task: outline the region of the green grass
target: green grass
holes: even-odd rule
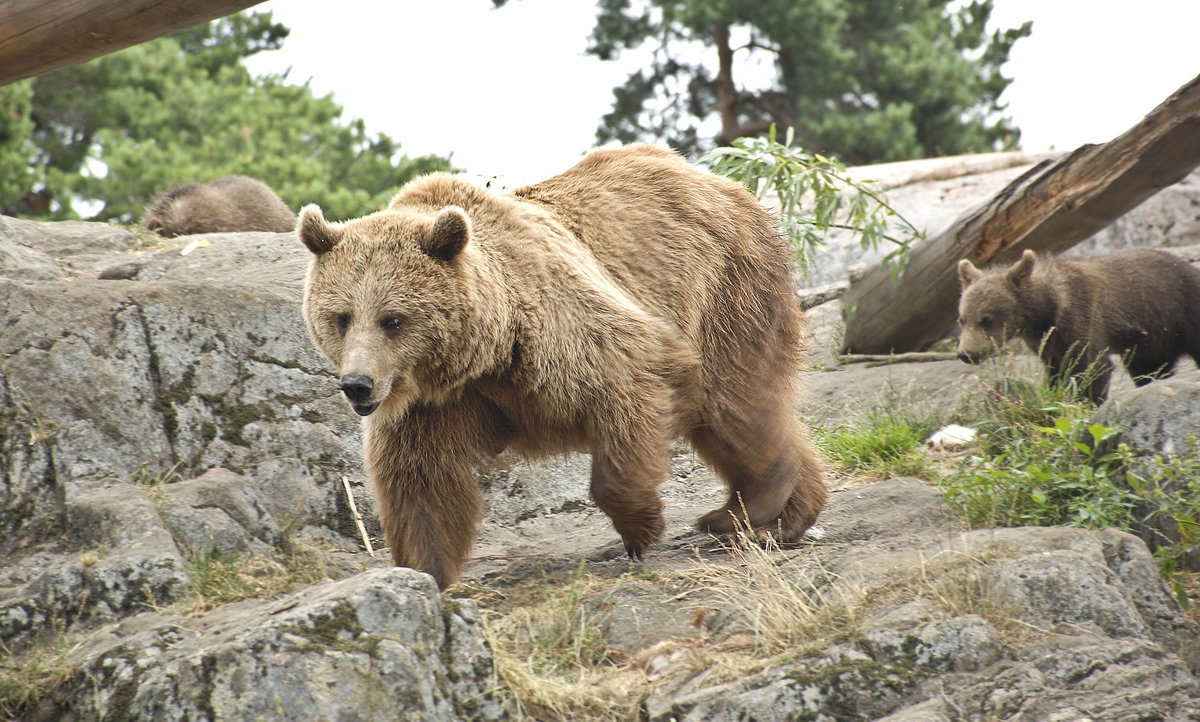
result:
[[[905,418],[892,410],[877,410],[868,414],[861,426],[842,426],[831,430],[819,431],[815,434],[816,443],[825,458],[839,470],[857,475],[880,479],[903,476],[910,476],[930,480],[937,477],[936,466],[925,451],[924,441],[933,430],[928,424]]]

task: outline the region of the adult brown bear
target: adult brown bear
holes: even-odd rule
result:
[[[316,344],[341,371],[341,389],[364,420],[366,464],[380,501],[381,519],[395,563],[431,573],[443,588],[455,582],[472,543],[483,504],[475,467],[506,448],[533,455],[578,449],[592,452],[591,496],[616,527],[630,556],[639,558],[665,528],[657,487],[668,477],[669,440],[683,434],[729,485],[728,503],[699,520],[700,528],[717,534],[734,531],[736,517],[788,540],[798,540],[815,520],[826,499],[821,465],[794,414],[792,383],[801,366],[804,319],[793,288],[790,250],[763,209],[742,186],[690,166],[672,152],[645,145],[593,152],[567,172],[541,183],[498,195],[444,173],[417,179],[400,190],[386,210],[342,224],[329,224],[315,205],[301,210],[297,235],[313,253],[303,311]]]

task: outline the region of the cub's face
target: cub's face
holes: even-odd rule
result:
[[[1034,263],[1033,254],[1027,251],[1021,260],[1008,269],[983,272],[965,259],[959,262],[959,272],[962,291],[959,307],[959,320],[961,331],[957,352],[959,358],[968,363],[976,363],[993,354],[1010,340],[1023,337],[1021,291],[1028,284]]]
[[[304,313],[311,336],[319,348],[339,369],[341,389],[356,412],[364,417],[374,413],[385,417],[403,414],[415,400],[436,392],[438,378],[455,340],[460,337],[463,317],[461,279],[454,262],[469,238],[469,221],[460,209],[448,208],[435,218],[387,211],[343,224],[327,224],[318,208],[310,205],[301,211],[297,235],[314,254],[306,284]]]

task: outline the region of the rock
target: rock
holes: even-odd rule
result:
[[[25,644],[50,621],[68,631],[171,602],[190,586],[181,554],[214,549],[265,553],[283,542],[284,528],[294,537],[357,548],[359,541],[340,480],[344,474],[362,488],[360,426],[341,400],[334,375],[310,343],[298,308],[307,252],[285,233],[236,235],[182,258],[176,248],[135,252],[137,237],[128,231],[97,223],[40,224],[3,218],[0,233],[0,269],[9,276],[0,284],[0,489],[0,554],[8,558],[0,575],[0,630],[7,644]],[[362,494],[358,501],[370,528],[379,531],[371,494]],[[102,268],[139,268],[122,274],[138,281],[98,280]],[[241,473],[237,478],[202,476],[219,468]],[[263,261],[278,262],[266,272]]]
[[[991,596],[1000,606],[1012,609],[1024,622],[1053,631],[1095,627],[1096,634],[1115,638],[1146,636],[1147,629],[1127,594],[1122,591],[1113,573],[1106,567],[1072,550],[1047,550],[1038,555],[1028,555],[1002,565],[991,574]]]
[[[162,491],[161,512],[165,523],[179,544],[190,551],[201,553],[213,551],[229,554],[248,551],[266,553],[281,542],[280,525],[253,491],[250,482],[246,478],[224,469],[211,469],[196,479],[164,485]]]
[[[92,275],[97,265],[107,265],[113,256],[131,250],[138,243],[136,234],[123,228],[106,224],[75,221],[53,222],[35,222],[0,216],[0,278],[28,280],[50,280],[82,275]]]
[[[1196,485],[1194,468],[1187,460],[1195,457],[1198,450],[1197,437],[1200,433],[1200,371],[1186,358],[1181,360],[1175,375],[1138,388],[1129,385],[1112,390],[1109,399],[1092,415],[1095,422],[1110,427],[1119,427],[1120,431],[1109,443],[1109,449],[1115,449],[1119,443],[1127,446],[1134,460],[1129,472],[1140,476],[1149,491],[1174,500],[1183,518],[1188,518],[1192,512],[1191,508],[1200,496],[1200,488]],[[1181,529],[1178,519],[1152,504],[1138,503],[1132,516],[1143,521],[1133,529],[1151,548],[1186,543],[1191,534]],[[1181,557],[1184,567],[1194,570],[1200,569],[1200,548],[1185,549]],[[1182,460],[1182,466],[1163,472],[1155,457]]]
[[[1173,455],[1190,451],[1200,430],[1200,371],[1188,358],[1180,359],[1176,375],[1138,388],[1127,385],[1119,393],[1114,390],[1110,397],[1096,412],[1095,421],[1110,426],[1119,425],[1125,427],[1116,441],[1128,445],[1135,455],[1146,458],[1159,454]]]
[[[920,627],[916,634],[904,634],[892,629],[875,630],[866,633],[860,643],[867,655],[884,665],[908,664],[914,667],[950,672],[977,671],[993,663],[1000,657],[1001,643],[998,633],[987,621],[976,615],[965,615],[944,621],[935,621]]]
[[[245,719],[384,719],[503,720],[505,694],[497,688],[493,662],[482,635],[477,608],[470,600],[443,600],[430,576],[406,569],[381,569],[313,587],[276,601],[245,603],[194,620],[146,615],[103,629],[71,657],[78,670],[56,697],[45,701],[30,719],[176,719],[240,720]]]
[[[128,484],[88,484],[74,486],[65,505],[67,512],[64,531],[75,551],[49,545],[5,565],[0,576],[0,636],[8,647],[17,649],[53,627],[68,630],[112,621],[147,608],[172,603],[191,587],[182,557],[170,534],[164,529],[153,502],[142,491]]]
[[[975,367],[959,361],[935,361],[924,363],[898,363],[880,367],[874,367],[861,363],[825,366],[822,371],[809,373],[804,377],[801,404],[801,416],[814,425],[830,428],[846,425],[858,425],[867,414],[879,408],[896,407],[906,409],[912,417],[944,417],[957,408],[965,397],[978,393],[982,385],[979,379],[991,367]]]
[[[782,720],[793,719],[865,720],[876,719],[1075,719],[1085,713],[1093,719],[1125,719],[1127,711],[1163,719],[1185,719],[1200,691],[1194,665],[1200,630],[1176,605],[1144,545],[1133,536],[1115,531],[1045,528],[937,532],[912,526],[921,515],[896,516],[905,498],[913,499],[914,509],[933,507],[936,492],[913,482],[887,481],[833,494],[825,522],[834,545],[786,561],[786,577],[826,578],[816,599],[820,605],[857,604],[903,589],[902,601],[871,613],[862,629],[823,649],[733,681],[714,680],[711,673],[673,672],[644,702],[650,719]],[[896,519],[890,537],[907,541],[893,551],[880,553],[879,537],[865,545],[843,529],[848,520],[861,517]],[[967,606],[979,611],[955,612]]]

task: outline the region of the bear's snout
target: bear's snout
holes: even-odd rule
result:
[[[980,359],[980,355],[963,350],[959,350],[957,354],[958,359],[964,363],[973,364],[978,363]]]
[[[363,417],[369,414],[379,405],[376,403],[369,403],[369,399],[374,387],[373,380],[368,376],[357,374],[349,374],[341,378],[341,389],[357,413]]]

